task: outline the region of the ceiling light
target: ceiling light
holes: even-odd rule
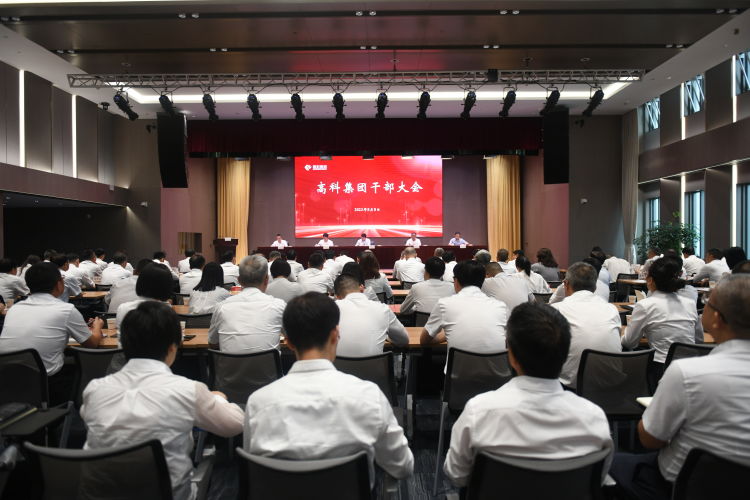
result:
[[[372,16],[376,16],[377,14],[378,13],[374,10],[370,10],[372,11],[369,11],[369,15]]]
[[[303,113],[303,102],[298,92],[291,95],[291,105],[295,112],[295,120],[304,120],[305,116]]]
[[[11,19],[12,21],[16,22],[20,22],[20,17],[16,16],[12,16]]]
[[[582,115],[586,117],[591,117],[594,110],[600,105],[603,100],[604,96],[603,90],[600,88],[596,90],[596,91],[591,98],[586,109],[583,111]]]
[[[512,13],[513,15],[517,15],[521,13],[520,12],[519,10],[513,10]]]
[[[63,54],[65,51],[61,49],[57,49],[56,52],[58,54]]]
[[[175,115],[176,111],[173,104],[169,98],[166,94],[161,94],[159,97],[159,102],[165,112],[173,116]]]
[[[358,48],[360,48],[360,50],[366,50],[367,48],[366,46],[362,45]]]
[[[192,13],[190,18],[197,19],[201,16],[200,15],[199,13]]]
[[[466,119],[470,118],[470,113],[472,109],[476,102],[476,93],[471,89],[466,95],[463,106],[463,110],[459,117]]]
[[[442,154],[441,157],[442,160],[450,160],[454,159],[455,156],[454,155],[446,154]]]
[[[226,48],[221,48],[221,50],[220,48],[221,52],[226,52],[229,50]]]
[[[388,97],[386,92],[380,92],[377,97],[376,104],[377,112],[375,116],[377,119],[381,119],[385,118],[384,112],[386,107],[388,107]]]
[[[508,11],[506,10],[500,10],[500,14],[503,15],[507,15]]]
[[[276,158],[276,160],[283,161],[287,161],[291,159],[291,157],[289,156],[277,155]]]
[[[484,49],[489,49],[490,47],[490,45],[486,44],[484,45],[483,46]]]
[[[684,44],[678,44],[677,43],[676,48],[680,49],[684,48]]]
[[[185,13],[178,13],[178,18],[183,19],[185,19],[187,17]]]
[[[359,10],[355,12],[355,15],[359,17],[359,16],[363,16],[363,11]]]
[[[734,8],[732,8],[728,10],[728,13],[731,14],[736,14],[738,11],[738,9]]]
[[[215,48],[209,48],[209,51],[211,52],[215,52],[218,50]]]
[[[5,22],[9,21],[9,17],[5,16],[0,16],[0,22]]]
[[[419,97],[418,106],[418,111],[417,118],[422,119],[426,119],[426,113],[427,109],[430,105],[431,98],[429,92],[423,91]]]
[[[724,9],[719,8],[721,9],[716,9],[716,14],[720,14],[724,13]]]
[[[675,45],[673,44],[666,44],[665,47],[667,48],[671,48]]]
[[[410,155],[406,154],[408,155],[403,155],[400,157],[404,160],[410,160],[414,158],[413,155]]]
[[[500,46],[496,44],[491,47],[494,49],[498,49]]]
[[[334,117],[338,120],[342,120],[345,119],[345,115],[343,111],[345,104],[344,97],[340,92],[336,92],[333,97],[332,104],[336,111],[336,116]]]
[[[138,120],[138,114],[132,110],[126,94],[119,92],[112,98],[114,102],[121,111],[126,114],[128,118],[132,121]]]
[[[516,94],[515,90],[509,90],[506,95],[504,99],[502,108],[499,114],[500,117],[508,117],[510,108],[512,107],[516,100]]]
[[[251,110],[252,116],[252,120],[257,121],[261,120],[262,116],[259,110],[260,106],[259,100],[255,94],[251,93],[247,95],[247,107]]]
[[[369,48],[372,50],[376,50],[378,47],[375,45],[374,45]]]
[[[75,50],[69,49],[68,48],[67,53],[72,55],[76,53]]]
[[[560,98],[560,93],[558,89],[553,89],[550,93],[547,98],[544,108],[540,111],[540,115],[544,115],[550,112],[557,104]]]
[[[219,119],[219,117],[216,113],[215,104],[214,100],[210,93],[205,93],[203,96],[202,101],[205,108],[209,115],[209,120],[215,121]]]

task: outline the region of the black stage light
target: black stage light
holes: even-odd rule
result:
[[[510,108],[513,106],[516,100],[516,94],[515,90],[509,90],[506,95],[504,100],[502,108],[499,114],[500,117],[508,117]]]
[[[431,98],[429,92],[423,91],[419,99],[418,106],[419,110],[418,111],[417,118],[422,119],[426,119],[426,111],[430,104]]]
[[[295,112],[295,120],[304,120],[305,116],[302,111],[303,107],[303,101],[298,93],[294,93],[291,97],[291,105]]]
[[[583,111],[582,115],[586,117],[591,117],[594,110],[600,105],[603,100],[604,94],[602,89],[597,89],[591,98],[586,109]]]
[[[159,102],[165,112],[172,116],[175,116],[176,111],[172,102],[166,94],[162,94],[159,98]]]
[[[255,94],[249,93],[247,99],[247,104],[252,113],[252,120],[257,121],[261,120],[262,116],[259,110],[260,106],[259,100]]]
[[[346,118],[345,117],[343,110],[345,103],[343,95],[339,92],[336,92],[333,97],[332,104],[336,111],[336,116],[334,117],[338,120],[342,120]]]
[[[205,108],[209,115],[209,120],[215,121],[219,119],[219,116],[216,114],[215,103],[212,97],[209,93],[205,93],[202,100]]]
[[[540,111],[540,115],[544,115],[550,112],[557,104],[560,98],[560,93],[558,89],[554,89],[547,98],[544,108]]]
[[[472,109],[476,102],[476,95],[474,91],[470,90],[465,97],[463,111],[460,115],[461,118],[466,119],[470,118],[470,113]]]
[[[380,92],[377,98],[376,104],[377,112],[375,116],[377,119],[381,119],[385,118],[384,112],[386,107],[388,107],[388,98],[386,92]]]
[[[137,120],[139,116],[136,112],[133,111],[126,96],[123,93],[117,92],[113,98],[114,102],[121,111],[126,114],[129,119],[133,121]]]

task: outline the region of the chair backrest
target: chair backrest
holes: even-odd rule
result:
[[[670,346],[665,362],[665,369],[669,366],[671,362],[680,359],[703,356],[709,354],[715,346],[714,345],[698,344],[691,344],[679,342],[673,342]]]
[[[46,407],[49,401],[49,396],[47,376],[47,372],[39,354],[35,349],[25,349],[23,350],[0,353],[0,404],[12,402],[27,403],[37,407]]]
[[[403,290],[407,290],[411,289],[415,282],[407,282],[403,281],[401,282]]]
[[[95,286],[95,290],[98,291],[110,291],[112,285],[108,285],[96,284]]]
[[[209,386],[214,390],[223,392],[230,402],[238,403],[244,406],[247,402],[248,397],[256,390],[282,377],[282,371],[280,355],[278,350],[272,349],[266,351],[250,353],[230,353],[213,350],[209,350],[209,365],[210,369]]]
[[[358,358],[337,356],[334,361],[334,366],[341,372],[353,375],[363,380],[371,381],[380,387],[381,390],[389,400],[392,406],[398,405],[394,372],[393,352],[384,352],[384,353],[372,356]]]
[[[559,500],[575,500],[598,499],[602,497],[601,486],[603,464],[611,449],[604,449],[584,456],[566,459],[549,460],[499,456],[481,452],[477,456],[468,484],[466,495],[466,500],[475,500],[501,497],[498,492],[502,492],[502,498],[527,498],[531,499],[552,498]]]
[[[632,352],[614,353],[585,349],[582,353],[577,376],[577,394],[600,406],[604,410],[608,417],[619,418],[632,418],[640,416],[643,412],[643,407],[637,403],[636,398],[651,395],[649,388],[647,375],[649,364],[653,359],[654,353],[653,349]]]
[[[338,458],[315,460],[284,460],[252,455],[237,447],[237,454],[241,458],[240,471],[240,493],[237,499],[248,500],[264,500],[273,499],[296,500],[308,500],[312,498],[331,500],[368,500],[372,498],[370,490],[368,461],[366,453],[362,451],[354,455]]]
[[[82,393],[90,381],[97,378],[101,378],[111,373],[110,368],[112,360],[115,356],[123,352],[122,349],[92,349],[77,347],[69,347],[75,360],[77,371],[75,387],[75,401],[78,406],[82,403],[81,399]]]
[[[121,447],[90,450],[48,448],[31,444],[27,442],[23,445],[31,454],[39,465],[43,487],[43,499],[48,500],[105,498],[122,500],[136,498],[144,500],[149,499],[172,499],[172,491],[170,478],[161,443],[156,439],[145,442]]]
[[[750,466],[739,464],[700,449],[692,449],[686,458],[674,484],[672,500],[707,500],[720,499],[724,500],[745,499],[748,495],[746,475],[750,473]]]
[[[558,281],[549,281],[547,282],[549,287],[555,289],[553,288],[557,288],[562,285],[562,281]]]
[[[416,313],[415,311],[415,326],[417,327],[421,327],[425,326],[430,317],[430,313],[421,312],[417,311]]]
[[[638,279],[640,275],[636,274],[629,274],[621,273],[617,275],[617,280],[615,284],[615,298],[614,302],[626,302],[630,293],[631,285],[619,282],[623,279]]]
[[[233,283],[225,283],[220,286],[228,291],[232,291],[230,290],[235,286],[237,286]]]
[[[385,303],[386,301],[386,296],[385,292],[376,293],[376,295],[377,297],[381,303]]]
[[[186,328],[209,328],[212,316],[212,313],[202,314],[197,315],[189,314],[178,314],[180,321],[186,321]]]
[[[447,403],[450,410],[455,411],[461,411],[468,400],[478,394],[498,389],[512,378],[513,374],[509,363],[507,351],[495,353],[476,353],[454,348],[449,348],[443,396],[443,401]]]
[[[549,303],[550,298],[552,295],[552,293],[533,293],[533,294],[535,298],[536,302],[541,303],[545,303],[543,304]]]

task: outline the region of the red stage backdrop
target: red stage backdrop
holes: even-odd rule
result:
[[[411,159],[404,159],[399,156],[382,156],[368,161],[359,156],[341,156],[321,161],[319,157],[295,157],[295,232],[297,238],[320,238],[322,233],[327,232],[332,239],[339,237],[358,238],[363,231],[371,238],[384,237],[408,237],[412,231],[423,237],[441,237],[443,233],[442,220],[442,160],[440,156],[416,156]]]

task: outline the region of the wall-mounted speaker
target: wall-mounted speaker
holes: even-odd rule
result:
[[[557,106],[543,116],[543,146],[544,168],[544,184],[550,184],[569,183],[569,109],[564,106]]]
[[[163,187],[168,188],[188,188],[188,181],[186,159],[187,158],[186,139],[187,132],[186,125],[186,117],[182,114],[171,115],[166,113],[157,113],[158,152],[160,173]]]

